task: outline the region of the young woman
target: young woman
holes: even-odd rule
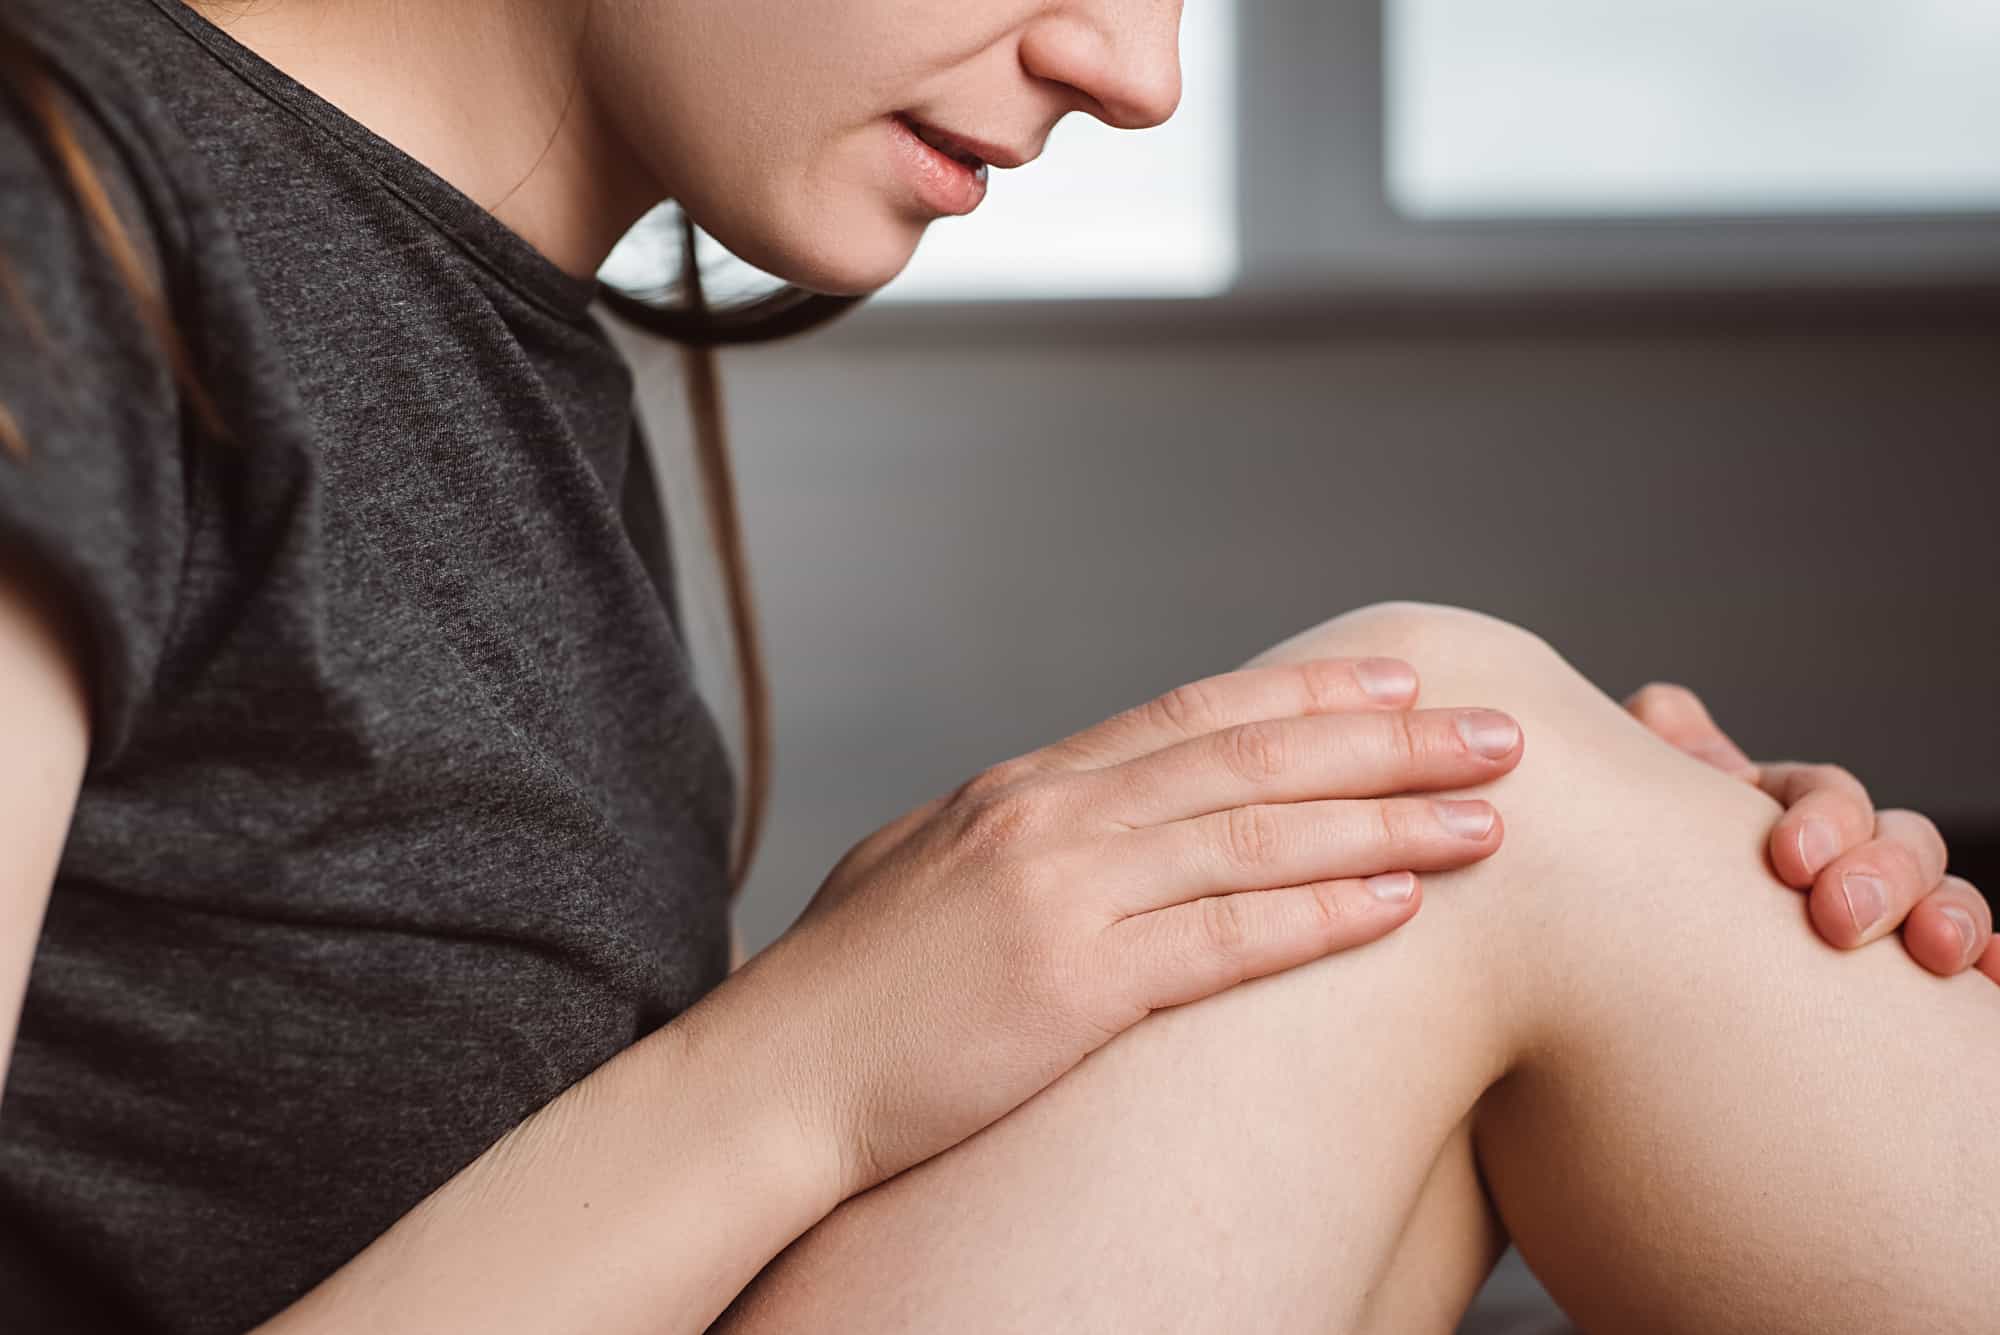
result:
[[[1684,693],[1649,692],[1636,712],[1704,767],[1612,707],[1532,636],[1469,613],[1374,607],[976,778],[857,844],[785,937],[731,973],[726,913],[756,839],[764,764],[760,684],[706,348],[808,329],[894,276],[933,219],[977,206],[991,166],[1024,164],[1069,111],[1142,128],[1175,108],[1179,0],[271,0],[16,0],[1,16],[0,737],[0,1297],[8,1330],[340,1331],[983,1330],[1448,1329],[1509,1233],[1582,1319],[1616,1329],[1990,1329],[1997,1148],[1980,1119],[2000,1098],[1989,916],[1921,816],[1880,811],[1837,769],[1747,766]],[[628,372],[588,309],[600,296],[620,316],[687,343],[711,511],[728,557],[752,738],[741,820],[713,722],[690,688]],[[792,288],[743,309],[709,310],[691,264],[673,301],[600,292],[592,277],[614,242],[663,198]],[[1909,949],[1837,953],[1899,930]]]

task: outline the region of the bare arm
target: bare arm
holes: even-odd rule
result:
[[[766,1261],[838,1202],[837,1181],[781,1091],[787,1084],[760,988],[726,987],[567,1091],[492,1147],[342,1269],[264,1327],[270,1331],[700,1331]],[[52,604],[25,579],[0,582],[0,886],[0,1089],[11,1057],[32,958],[81,783],[89,742],[88,696],[80,661]]]
[[[4,1086],[30,968],[56,867],[76,801],[87,754],[89,729],[86,692],[47,601],[25,580],[0,576],[0,683],[0,736],[7,744],[0,752],[0,1093]]]
[[[259,1330],[274,1335],[314,1332],[699,1332],[769,1259],[838,1203],[840,1189],[831,1156],[821,1156],[783,1091],[788,1082],[764,1008],[773,989],[742,985],[750,970],[741,970],[702,1003],[598,1069],[508,1134],[340,1270]]]
[[[1191,685],[984,774],[867,838],[840,863],[798,923],[683,1015],[600,1067],[507,1134],[264,1329],[276,1332],[700,1332],[770,1259],[839,1203],[989,1125],[1155,1006],[1171,1005],[1381,937],[1416,911],[1417,878],[1383,868],[1450,869],[1487,856],[1500,842],[1496,824],[1450,829],[1428,798],[1371,796],[1465,786],[1507,770],[1519,749],[1476,744],[1460,711],[1405,712],[1418,683],[1401,664],[1334,661],[1222,676]],[[1230,856],[1270,830],[1242,814],[1278,780],[1267,762],[1293,731],[1318,736],[1327,763],[1310,784],[1350,827],[1277,882],[1239,874]],[[70,690],[70,740],[60,812],[38,820],[33,892],[37,923],[82,770],[77,677],[44,627],[12,650]],[[1142,847],[1109,849],[1100,833],[1115,818]],[[20,921],[6,944],[25,960],[37,925]],[[12,707],[32,716],[43,696],[19,691]],[[38,771],[24,764],[15,783],[30,787]]]

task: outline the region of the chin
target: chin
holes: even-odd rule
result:
[[[725,236],[716,238],[736,255],[776,278],[813,292],[836,296],[866,296],[886,286],[906,269],[925,230],[922,224],[877,207],[856,207],[846,215],[799,220],[794,226],[743,238],[740,245]]]

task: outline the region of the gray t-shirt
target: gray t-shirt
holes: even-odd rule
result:
[[[204,431],[19,107],[0,96],[0,250],[41,331],[0,291],[0,398],[30,445],[25,458],[0,455],[0,560],[52,580],[86,632],[94,726],[88,770],[36,953],[0,1119],[0,1327],[8,1331],[241,1332],[311,1288],[536,1108],[687,1006],[726,975],[730,774],[714,720],[695,692],[672,606],[663,525],[635,425],[631,373],[588,309],[594,295],[459,191],[174,0],[7,0],[62,73],[69,115],[165,290],[195,366],[234,438]]]

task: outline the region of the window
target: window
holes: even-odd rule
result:
[[[1609,292],[1992,286],[2000,281],[2000,160],[1994,70],[2000,66],[1995,0],[1391,0],[1260,0],[1240,5],[1238,39],[1247,94],[1239,103],[1241,293],[1284,298],[1300,292],[1416,298]]]
[[[1390,0],[1387,51],[1388,193],[1400,211],[1418,218],[1643,216],[1977,211],[2000,207],[2000,4],[1988,0],[1696,0]]]
[[[908,269],[871,307],[1021,299],[1406,295],[1878,285],[2000,284],[2000,0],[1281,0],[1184,0],[1184,103],[1166,127],[1117,132],[1077,113],[1062,121],[1041,160],[1018,172],[995,172],[990,196],[973,216],[935,222]],[[605,275],[635,287],[663,250],[643,223]],[[719,265],[717,295],[769,286],[769,279],[742,265]]]

